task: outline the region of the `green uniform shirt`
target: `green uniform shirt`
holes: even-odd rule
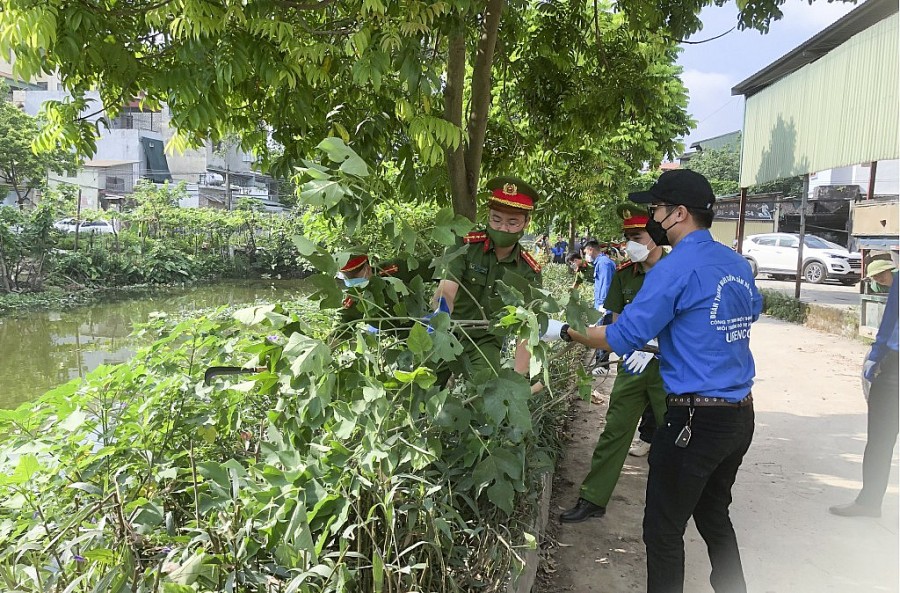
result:
[[[466,236],[463,241],[467,246],[466,251],[448,264],[446,278],[460,284],[454,303],[452,317],[457,320],[493,320],[494,315],[503,307],[503,302],[498,292],[498,280],[521,291],[529,300],[532,288],[541,288],[542,282],[540,267],[526,250],[517,243],[506,258],[499,260],[485,233],[473,232]]]
[[[594,280],[594,265],[583,260],[575,274],[576,275],[575,286],[577,287],[586,281],[593,284]]]
[[[618,314],[622,313],[625,307],[633,301],[643,284],[646,274],[642,266],[632,261],[619,267],[613,276],[607,296],[604,302],[604,306],[607,310]],[[661,257],[665,256],[667,252],[663,251]]]
[[[427,261],[420,262],[416,268],[411,269],[403,258],[381,262],[375,266],[368,285],[361,289],[357,288],[346,289],[346,297],[340,310],[338,331],[341,336],[350,329],[350,324],[364,318],[373,326],[378,327],[383,325],[376,320],[381,317],[407,317],[420,318],[431,308],[426,302],[423,287],[417,285],[431,279],[432,274]],[[397,278],[410,288],[411,295],[399,295],[385,278]],[[410,323],[391,322],[386,325],[390,327],[410,325]]]

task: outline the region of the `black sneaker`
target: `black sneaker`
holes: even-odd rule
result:
[[[605,507],[597,505],[583,498],[579,498],[577,504],[572,508],[560,514],[560,521],[564,523],[574,523],[581,522],[593,517],[602,517],[605,513]]]

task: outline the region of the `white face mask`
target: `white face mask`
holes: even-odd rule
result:
[[[629,240],[625,246],[625,251],[629,258],[633,262],[643,262],[649,257],[650,250],[647,246],[637,242]]]

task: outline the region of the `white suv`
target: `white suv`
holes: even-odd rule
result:
[[[861,254],[854,253],[814,235],[805,235],[804,240],[802,275],[806,281],[817,284],[824,283],[827,279],[837,280],[846,285],[851,285],[860,281],[862,266]],[[748,260],[754,273],[765,273],[777,280],[782,280],[796,275],[799,241],[799,234],[777,233],[769,233],[749,236],[744,241],[742,247],[743,256]]]

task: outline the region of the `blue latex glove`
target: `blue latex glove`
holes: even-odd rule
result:
[[[871,383],[874,379],[877,373],[878,365],[875,361],[869,360],[865,360],[863,368],[863,376],[867,381]]]
[[[443,313],[450,315],[451,312],[448,304],[445,298],[442,295],[439,299],[438,308],[433,312],[424,316],[423,321],[427,323],[427,333],[434,333],[434,328],[430,325],[430,320],[436,315]]]
[[[368,333],[373,335],[377,335],[381,331],[379,329],[371,325],[366,325],[364,329]]]

